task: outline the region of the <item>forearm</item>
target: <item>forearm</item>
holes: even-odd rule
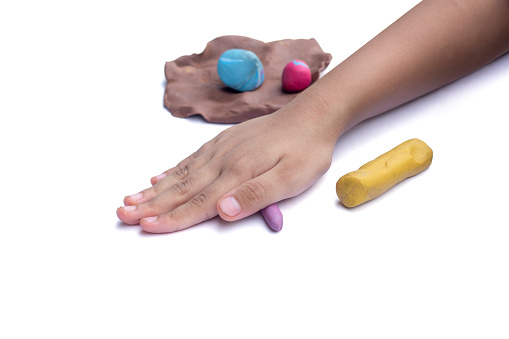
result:
[[[431,0],[424,0],[317,82],[301,95],[298,102],[311,101],[316,109],[317,119],[328,128],[327,132],[336,139],[347,130],[365,119],[375,116],[449,83],[485,65],[505,53],[509,50],[509,0],[465,0],[461,1]]]

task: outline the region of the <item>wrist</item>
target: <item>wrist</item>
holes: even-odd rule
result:
[[[337,138],[337,133],[335,129],[327,123],[328,117],[332,114],[330,105],[314,92],[310,92],[309,88],[301,93],[285,106],[272,115],[278,118],[281,123],[283,128],[296,128],[299,134],[303,133],[315,140],[319,140],[325,143],[335,145]]]
[[[349,110],[347,104],[347,100],[341,97],[341,92],[334,90],[336,86],[327,83],[327,79],[321,79],[305,91],[295,100],[295,104],[303,109],[303,114],[307,115],[319,125],[322,133],[332,140],[335,145],[338,138],[351,127],[350,117],[353,115],[348,114]]]

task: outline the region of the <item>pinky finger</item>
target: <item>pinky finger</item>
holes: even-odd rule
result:
[[[205,153],[213,146],[215,140],[211,140],[203,145],[195,152],[183,160],[175,166],[160,174],[151,178],[150,181],[152,185],[154,185],[159,181],[163,179],[169,175],[173,172],[180,166],[184,166]]]
[[[174,167],[158,175],[151,178],[150,181],[152,185],[154,185],[159,181],[166,177],[177,168],[175,167]]]

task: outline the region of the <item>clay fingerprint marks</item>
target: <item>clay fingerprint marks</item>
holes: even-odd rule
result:
[[[332,56],[324,52],[315,39],[282,40],[268,43],[242,36],[223,36],[210,41],[202,53],[184,56],[165,64],[165,74],[167,81],[164,98],[164,106],[176,117],[186,117],[198,114],[203,116],[206,121],[217,123],[236,123],[260,116],[272,113],[291,101],[297,94],[283,91],[281,85],[281,75],[286,64],[295,59],[305,60],[311,70],[313,81],[317,80],[320,74],[330,63]],[[231,48],[245,49],[254,52],[260,59],[263,65],[265,73],[264,83],[257,90],[246,92],[240,92],[227,88],[218,77],[217,70],[217,62],[222,53]]]

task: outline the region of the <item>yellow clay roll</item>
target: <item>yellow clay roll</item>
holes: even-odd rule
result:
[[[336,190],[339,200],[347,207],[354,207],[373,199],[385,192],[398,183],[409,177],[416,175],[429,167],[432,161],[433,153],[432,149],[422,141],[418,139],[411,139],[399,145],[388,152],[365,164],[356,171],[347,174],[343,176],[337,181]]]

